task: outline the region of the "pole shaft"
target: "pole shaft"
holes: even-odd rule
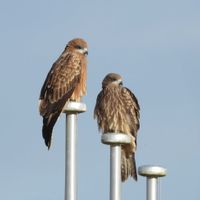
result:
[[[110,200],[120,200],[121,198],[121,145],[111,145],[110,148]]]
[[[66,115],[66,142],[65,161],[65,200],[76,200],[76,133],[77,131],[76,130],[77,114],[71,113],[67,114]]]
[[[158,184],[158,178],[156,177],[147,177],[147,200],[158,200],[158,186],[157,188]]]

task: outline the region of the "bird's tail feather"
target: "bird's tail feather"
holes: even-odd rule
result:
[[[130,176],[132,176],[137,182],[137,171],[135,159],[135,155],[133,152],[133,155],[128,157],[127,157],[125,152],[123,148],[122,150],[121,153],[121,178],[123,182]]]
[[[58,112],[50,114],[48,117],[45,117],[44,115],[43,120],[42,134],[45,141],[45,143],[49,150],[51,145],[51,140],[53,128],[60,114],[60,112]]]

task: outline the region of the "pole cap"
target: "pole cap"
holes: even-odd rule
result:
[[[141,166],[138,168],[138,172],[141,176],[152,177],[161,177],[166,176],[167,172],[167,169],[160,166],[150,165],[143,165],[145,166]]]
[[[67,101],[62,111],[64,113],[80,113],[85,112],[87,108],[86,109],[86,104],[81,102],[68,101],[68,103]]]
[[[112,145],[115,144],[130,144],[131,142],[131,137],[128,135],[124,133],[104,133],[101,138],[101,142],[104,144]]]

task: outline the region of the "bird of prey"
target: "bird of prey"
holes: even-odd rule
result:
[[[135,159],[135,154],[137,142],[137,132],[140,126],[139,119],[140,115],[139,111],[140,109],[137,98],[135,96],[127,87],[123,87],[122,78],[119,74],[111,73],[106,75],[102,83],[102,89],[99,94],[98,94],[94,111],[94,116],[97,120],[99,130],[101,130],[103,134],[110,133],[121,133],[128,134],[131,138],[131,143],[122,145],[121,156],[121,180],[124,181],[131,175],[137,181],[137,175]]]
[[[64,50],[60,56],[55,62],[52,66],[41,89],[40,95],[39,108],[40,115],[43,117],[43,123],[42,132],[45,143],[49,150],[51,143],[51,139],[53,128],[66,102],[70,100],[73,101],[80,101],[81,97],[86,94],[86,79],[87,57],[88,52],[87,47],[87,42],[80,38],[76,38],[70,41],[69,41]]]

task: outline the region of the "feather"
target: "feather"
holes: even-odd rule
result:
[[[99,130],[103,133],[114,132],[119,132],[127,134],[131,137],[131,143],[126,145],[122,145],[121,160],[121,173],[122,181],[125,181],[131,175],[136,181],[137,179],[136,165],[135,158],[137,132],[139,128],[139,110],[140,108],[137,99],[133,93],[127,88],[121,86],[122,80],[121,76],[117,74],[111,73],[104,78],[102,85],[102,89],[97,97],[96,104],[94,110],[94,119],[96,117]]]
[[[43,116],[43,129],[42,127],[43,136],[46,145],[50,148],[52,131],[55,124],[66,102],[70,100],[76,101],[80,101],[80,98],[86,94],[86,70],[87,60],[86,56],[87,48],[87,43],[83,40],[78,38],[70,41],[67,45],[65,49],[60,56],[55,62],[52,66],[46,78],[41,90],[40,94],[40,98],[39,111],[41,116]],[[81,52],[79,48],[83,48]]]

